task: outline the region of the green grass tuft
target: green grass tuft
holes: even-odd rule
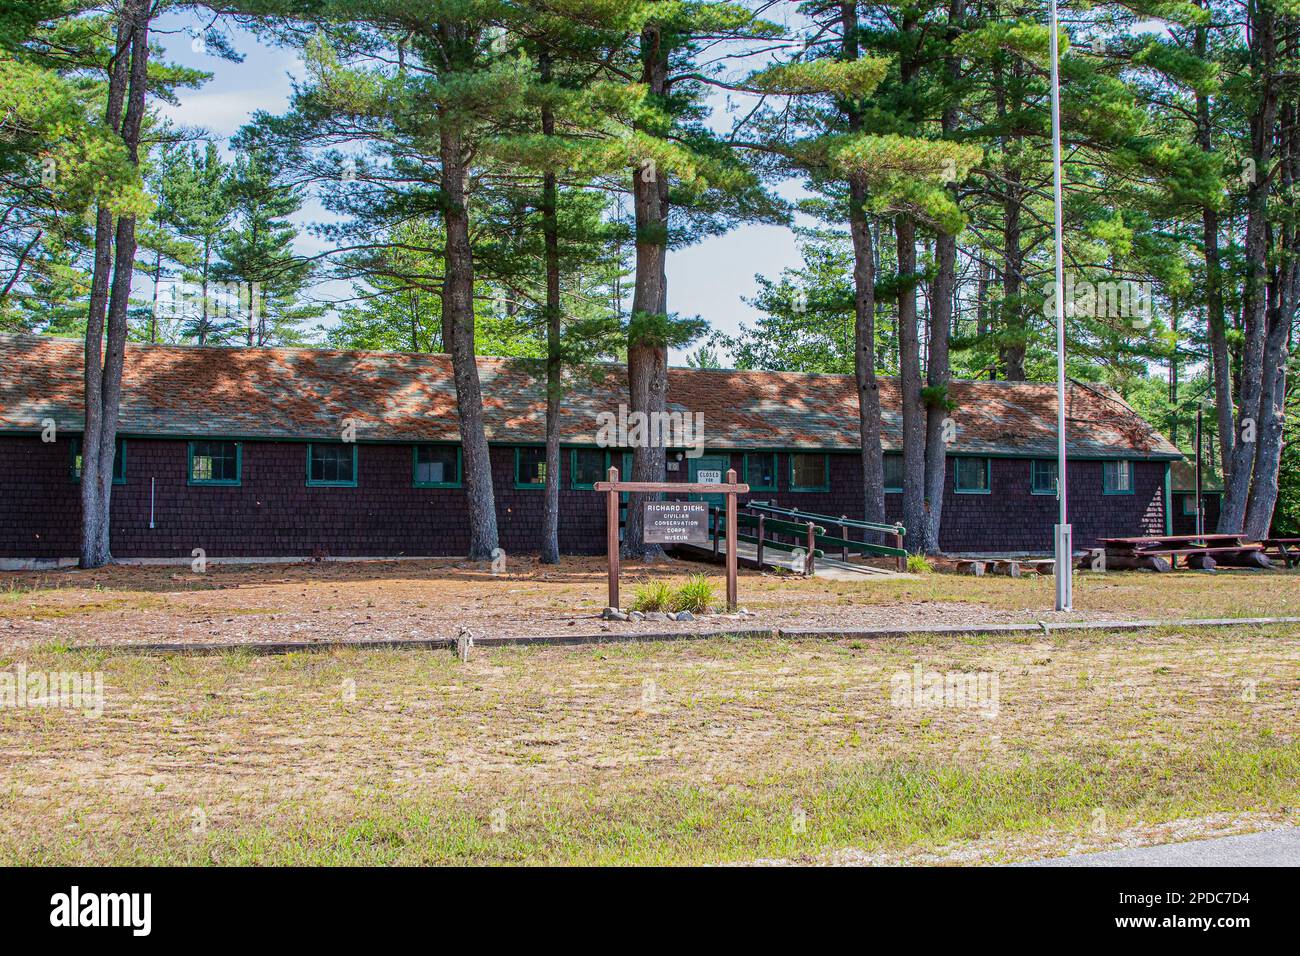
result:
[[[907,572],[917,574],[928,574],[932,572],[933,568],[924,555],[914,554],[907,557]]]
[[[666,581],[656,580],[636,587],[630,609],[642,612],[668,610],[671,604],[673,595],[670,586]]]
[[[716,586],[702,574],[696,574],[689,577],[686,583],[676,590],[672,598],[671,609],[675,611],[689,611],[693,613],[699,613],[707,611],[712,606],[716,593]]]

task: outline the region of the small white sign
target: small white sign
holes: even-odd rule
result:
[[[719,470],[698,470],[696,479],[698,483],[717,484],[722,484],[722,472]]]

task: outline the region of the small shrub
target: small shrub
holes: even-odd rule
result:
[[[933,568],[924,555],[914,554],[907,557],[907,571],[911,573],[920,574],[928,574],[932,572]]]
[[[673,595],[671,609],[675,611],[689,611],[693,613],[700,613],[708,610],[711,606],[716,592],[715,585],[708,580],[702,573],[691,576]]]
[[[634,591],[634,597],[629,609],[643,612],[667,610],[672,601],[672,590],[666,581],[654,581],[637,586]]]

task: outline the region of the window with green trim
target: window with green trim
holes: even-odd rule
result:
[[[327,444],[309,444],[307,454],[307,486],[329,486],[348,487],[357,485],[357,445],[353,443],[331,443]]]
[[[791,474],[790,491],[829,491],[828,459],[825,454],[796,453],[790,455],[790,470]]]
[[[1030,462],[1031,482],[1031,493],[1038,495],[1057,495],[1057,486],[1058,462],[1050,459],[1035,459]]]
[[[1134,494],[1133,479],[1133,462],[1125,460],[1103,462],[1103,494]]]
[[[114,484],[126,484],[126,447],[124,438],[118,437],[116,443],[112,480]],[[82,437],[74,437],[70,439],[71,453],[71,459],[70,466],[72,479],[79,482],[82,474]]]
[[[413,446],[413,486],[419,488],[451,488],[460,487],[462,482],[461,447],[456,445],[424,444]]]
[[[754,491],[777,491],[777,454],[773,452],[768,453],[747,453],[744,458],[745,483]]]
[[[570,484],[572,489],[591,489],[597,481],[604,480],[607,473],[607,456],[603,449],[576,448],[571,450],[570,475]]]
[[[1181,496],[1182,516],[1191,517],[1195,517],[1197,512],[1196,509],[1196,496],[1193,492],[1192,494],[1184,494]]]
[[[188,483],[196,485],[239,485],[241,481],[241,444],[233,441],[191,441],[189,445]]]
[[[885,492],[902,492],[904,483],[903,455],[897,454],[884,454],[883,459],[883,487]]]
[[[954,491],[958,493],[971,493],[975,494],[990,493],[991,489],[990,460],[982,457],[956,457],[954,461]]]
[[[546,479],[546,450],[544,446],[531,446],[515,448],[515,482],[516,488],[539,488],[544,487]]]

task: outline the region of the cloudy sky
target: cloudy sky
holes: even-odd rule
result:
[[[173,14],[158,20],[156,38],[164,47],[171,61],[213,73],[212,79],[200,89],[180,92],[180,107],[162,104],[162,113],[180,125],[204,130],[225,151],[229,137],[257,110],[279,113],[287,109],[293,78],[303,75],[300,61],[292,51],[267,45],[247,31],[232,30],[234,44],[244,61],[232,63],[204,52],[192,32],[201,22],[193,16]],[[741,300],[756,293],[755,273],[776,278],[784,267],[799,262],[793,235],[786,227],[741,226],[726,234],[669,254],[669,309],[684,315],[700,315],[714,327],[730,333],[757,316],[757,311]],[[322,208],[309,202],[297,217],[304,225],[327,218]],[[300,251],[311,254],[327,247],[305,231],[299,242]],[[348,295],[349,287],[332,284],[316,290],[320,296],[333,299]],[[779,191],[789,199],[798,194],[798,185],[789,182]],[[681,364],[685,353],[675,350],[670,361]]]

